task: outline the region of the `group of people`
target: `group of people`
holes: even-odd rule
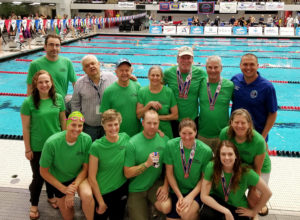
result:
[[[29,187],[31,206],[29,215],[31,219],[39,219],[38,204],[42,186],[46,181],[48,201],[53,208],[59,208],[64,219],[74,219],[74,195],[78,192],[86,219],[123,219],[126,207],[131,220],[148,219],[151,212],[150,204],[169,219],[199,219],[252,219],[259,213],[265,216],[268,212],[266,203],[272,194],[267,185],[271,170],[271,162],[267,152],[268,134],[276,120],[277,104],[275,90],[271,83],[259,74],[257,57],[253,54],[245,54],[241,59],[240,66],[242,73],[236,75],[230,80],[221,77],[222,63],[220,56],[208,56],[206,64],[206,71],[193,65],[194,59],[193,48],[185,46],[178,49],[177,65],[163,71],[159,66],[150,67],[148,74],[149,86],[141,87],[132,74],[133,66],[128,59],[120,59],[116,64],[115,74],[100,71],[100,63],[94,55],[87,55],[82,58],[82,68],[86,74],[77,80],[74,69],[70,60],[59,55],[61,43],[60,37],[56,35],[47,35],[44,47],[46,55],[32,62],[29,69],[27,81],[28,95],[21,108],[21,114],[26,157],[30,162],[33,174],[33,180]],[[71,101],[71,113],[66,119],[64,98],[67,92],[69,81],[74,85],[74,91]],[[231,116],[229,118],[229,106],[231,99],[233,103]]]

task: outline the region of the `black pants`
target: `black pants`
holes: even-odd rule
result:
[[[32,177],[32,181],[29,187],[30,195],[30,201],[32,206],[38,206],[39,200],[40,195],[44,181],[46,184],[46,189],[47,195],[49,199],[53,198],[54,196],[53,192],[50,190],[49,183],[48,183],[41,177],[40,172],[40,165],[39,163],[41,155],[41,152],[33,152],[33,158],[30,162],[31,167],[33,175]]]
[[[126,182],[119,188],[107,194],[103,195],[103,198],[108,208],[107,208],[106,212],[101,215],[99,215],[95,210],[94,220],[107,220],[109,217],[109,220],[120,220],[124,219],[125,210],[128,196],[128,182]],[[95,199],[95,207],[98,207],[99,205]]]
[[[173,120],[172,119],[171,124],[173,135],[174,138],[179,137],[179,123],[181,123],[177,120]],[[196,125],[197,130],[198,132],[198,118],[200,117],[196,117],[194,120],[194,121]]]
[[[217,220],[215,219],[221,220],[225,220],[225,215],[222,213],[204,204],[200,212],[200,219],[211,220]],[[215,196],[212,196],[219,204],[229,209],[233,216],[235,220],[249,220],[252,218],[244,216],[240,216],[236,213],[235,212],[237,208],[233,206],[230,205],[223,200]]]

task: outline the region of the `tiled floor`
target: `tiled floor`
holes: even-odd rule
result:
[[[27,189],[31,179],[31,172],[29,163],[25,158],[23,141],[5,140],[0,140],[0,195],[0,220],[23,219],[27,218],[29,205],[29,193]],[[271,157],[272,163],[272,172],[269,185],[273,193],[273,195],[269,202],[270,214],[266,217],[259,217],[263,220],[283,220],[288,219],[293,220],[300,219],[300,158]],[[41,219],[59,219],[61,218],[58,211],[52,209],[46,201],[46,197],[45,192],[43,192],[40,201],[40,205]],[[78,200],[77,205],[76,219],[83,219],[82,211],[81,213],[79,210]]]

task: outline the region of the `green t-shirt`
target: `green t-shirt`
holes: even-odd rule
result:
[[[205,71],[200,68],[198,68],[194,66],[192,66],[192,78],[187,98],[183,98],[179,97],[179,93],[176,69],[177,71],[177,66],[174,66],[164,71],[164,81],[167,86],[171,88],[175,96],[177,103],[178,107],[179,115],[178,121],[180,121],[184,118],[189,118],[193,120],[198,116],[198,98],[200,83],[203,79],[204,80],[207,75]],[[183,81],[185,81],[188,74],[183,73],[182,75]]]
[[[221,130],[228,125],[229,117],[229,105],[232,95],[234,86],[233,82],[223,78],[221,89],[219,94],[215,103],[214,110],[210,110],[207,88],[207,80],[202,80],[200,84],[199,93],[200,111],[198,123],[198,134],[206,138],[214,138],[218,137]],[[213,98],[218,85],[218,83],[210,83],[210,87],[212,96]]]
[[[65,111],[65,106],[63,98],[60,94],[56,94],[56,105],[54,105],[52,99],[44,99],[46,100],[41,99],[40,102],[39,109],[35,108],[32,96],[27,97],[24,101],[21,107],[21,114],[28,116],[30,116],[30,142],[31,150],[35,152],[41,152],[43,148],[45,141],[52,135],[56,133],[61,131],[61,126],[59,116],[60,112]]]
[[[120,126],[120,132],[126,132],[130,136],[137,134],[141,129],[141,125],[140,121],[137,117],[136,113],[137,97],[138,91],[141,87],[139,83],[131,81],[127,87],[122,87],[116,82],[107,87],[104,92],[101,104],[100,111],[102,113],[109,109],[114,109],[119,112],[122,116],[122,122]]]
[[[194,188],[200,180],[207,164],[212,158],[212,152],[211,148],[196,138],[196,146],[195,155],[193,160],[188,178],[184,178],[184,173],[182,161],[180,151],[180,137],[168,140],[166,150],[166,154],[164,158],[164,162],[169,165],[173,165],[174,176],[181,192],[181,193],[185,194],[189,192],[194,189]],[[187,164],[189,159],[191,149],[184,148],[184,151]]]
[[[151,101],[158,101],[162,105],[161,109],[157,111],[159,115],[167,115],[171,113],[170,109],[176,105],[176,100],[174,95],[171,89],[165,86],[163,86],[162,90],[158,93],[157,94],[153,93],[150,92],[149,86],[147,86],[141,88],[138,93],[138,103],[142,104],[145,106]],[[163,132],[170,138],[173,138],[173,135],[170,121],[160,120],[160,122],[159,129]]]
[[[60,56],[59,57],[57,61],[49,61],[45,56],[42,57],[37,59],[31,62],[30,65],[28,72],[27,80],[27,84],[32,84],[32,79],[36,72],[40,70],[46,70],[52,77],[54,82],[55,88],[57,93],[61,94],[64,98],[66,96],[68,89],[68,83],[71,82],[76,82],[77,78],[72,63],[68,58]]]
[[[129,143],[130,137],[125,133],[120,133],[118,142],[113,143],[109,142],[105,136],[101,138],[94,141],[89,152],[92,155],[98,158],[98,170],[96,178],[102,195],[109,193],[117,189],[123,185],[126,181],[126,176],[125,178],[123,170],[125,155],[125,150]]]
[[[72,179],[76,178],[82,169],[83,162],[84,163],[88,164],[89,158],[89,150],[92,143],[91,137],[87,134],[83,132],[79,135],[75,144],[71,146],[66,142],[66,131],[62,131],[53,135],[47,139],[44,146],[41,157],[40,162],[40,166],[44,168],[50,168],[49,171],[58,181],[63,182],[69,181]]]
[[[254,170],[250,169],[242,175],[240,180],[238,189],[236,189],[236,191],[231,190],[229,194],[227,203],[235,207],[243,207],[248,208],[248,204],[247,199],[245,193],[247,189],[251,186],[256,186],[259,180],[259,176]],[[212,185],[211,189],[210,194],[215,195],[220,198],[224,200],[225,200],[222,184],[221,178],[220,176],[220,180],[216,187]],[[204,179],[211,182],[212,181],[213,171],[213,167],[214,163],[213,162],[209,162],[205,170]],[[231,176],[232,178],[232,173],[225,173],[224,171],[224,174],[227,186],[230,181]]]
[[[253,137],[251,142],[237,143],[234,138],[230,140],[230,141],[234,143],[238,149],[241,158],[243,162],[253,167],[254,163],[255,156],[265,153],[265,157],[262,169],[261,170],[262,173],[270,173],[271,171],[271,161],[268,154],[266,150],[266,146],[264,138],[260,135],[257,131],[253,130]],[[220,133],[220,140],[228,140],[228,127],[227,125]]]
[[[157,168],[153,167],[149,167],[146,171],[139,175],[131,179],[130,180],[129,188],[129,192],[141,192],[146,191],[153,186],[156,180],[160,177],[162,170],[162,162],[165,156],[165,148],[166,144],[169,139],[167,136],[161,137],[157,134],[153,139],[146,139],[142,131],[136,135],[131,138],[130,141],[131,145],[127,148],[126,147],[125,167],[130,167],[138,165],[144,162],[148,159],[149,154],[153,152],[159,152],[159,160],[160,166]]]

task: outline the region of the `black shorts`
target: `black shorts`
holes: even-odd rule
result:
[[[176,209],[176,204],[178,200],[178,199],[175,193],[170,193],[170,195],[172,203],[172,207],[171,212],[169,212],[166,216],[169,218],[180,218],[180,217],[177,212]],[[193,199],[199,204],[199,208],[201,207],[203,203],[202,202],[200,199],[200,194],[199,194]],[[184,197],[190,193],[185,193],[187,194],[182,194],[183,196]]]
[[[53,192],[55,196],[55,197],[60,198],[64,198],[62,197],[67,196],[52,185],[50,184],[49,184],[51,189]],[[73,181],[74,183],[75,178],[69,181],[63,182],[62,184],[66,186],[70,185]]]

